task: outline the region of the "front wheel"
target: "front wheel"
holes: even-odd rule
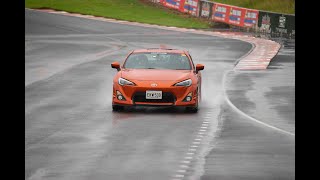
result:
[[[114,111],[119,111],[124,110],[124,106],[114,105],[112,105],[113,112]]]
[[[197,113],[198,109],[198,105],[197,105],[193,107],[186,107],[186,111],[192,113]]]
[[[197,113],[199,108],[199,103],[200,99],[198,98],[200,98],[199,93],[199,87],[197,90],[197,102],[195,106],[191,107],[186,107],[186,111],[189,112],[193,113]]]
[[[196,113],[198,112],[199,106],[198,107],[199,103],[199,96],[198,96],[196,105],[192,107],[186,107],[186,110],[187,112]]]

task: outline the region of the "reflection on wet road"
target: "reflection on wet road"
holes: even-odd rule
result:
[[[232,179],[241,179],[243,172],[248,177],[256,177],[260,179],[270,179],[270,177],[283,177],[286,172],[292,175],[293,166],[282,167],[285,164],[292,164],[292,145],[294,141],[289,138],[281,141],[277,138],[282,135],[250,122],[234,114],[231,108],[225,105],[223,94],[222,79],[224,72],[232,69],[235,61],[251,49],[251,44],[235,40],[155,29],[138,27],[43,13],[25,10],[26,59],[25,64],[26,74],[25,89],[25,179],[66,179],[70,180],[93,179],[158,179],[187,178],[223,177],[230,180],[226,167],[241,157],[244,150],[250,157],[249,162],[255,165],[255,174],[248,170],[254,166],[241,169],[234,164]],[[180,108],[159,108],[147,107],[130,108],[123,112],[111,112],[112,78],[116,72],[109,67],[112,61],[122,61],[129,51],[138,48],[157,47],[161,45],[189,50],[195,63],[202,63],[206,66],[203,72],[203,101],[197,114],[186,113]],[[282,160],[265,162],[268,158],[254,159],[261,156],[261,152],[251,149],[260,149],[268,146],[268,152]],[[228,156],[229,152],[242,147],[243,141],[247,142],[248,149],[239,150],[227,159],[218,157]],[[281,149],[273,148],[284,142],[290,144]],[[279,155],[284,152],[290,152],[287,159]],[[208,166],[214,161],[220,166]],[[250,138],[251,137],[264,137],[268,140]],[[281,167],[276,170],[269,166]]]

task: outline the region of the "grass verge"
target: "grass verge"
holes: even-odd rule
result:
[[[83,14],[98,16],[123,20],[162,25],[166,26],[170,26],[190,28],[201,29],[210,27],[210,24],[206,21],[195,18],[194,17],[186,18],[187,15],[163,8],[160,8],[154,5],[148,3],[144,3],[139,0],[26,0],[24,5],[28,8],[47,8],[64,11]]]
[[[295,0],[213,0],[211,1],[215,2],[232,5],[247,8],[261,10],[276,12],[290,14],[295,14]]]

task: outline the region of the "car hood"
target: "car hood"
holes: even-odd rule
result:
[[[154,69],[125,69],[121,71],[121,77],[122,77],[129,80],[148,81],[172,81],[177,82],[175,81],[183,80],[189,78],[192,72],[191,70],[172,70]]]

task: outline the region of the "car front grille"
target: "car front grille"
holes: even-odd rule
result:
[[[146,93],[144,92],[136,92],[133,96],[132,101],[133,99],[133,103],[138,102],[155,103],[174,103],[175,101],[175,96],[170,92],[162,92],[162,99],[146,99]]]

